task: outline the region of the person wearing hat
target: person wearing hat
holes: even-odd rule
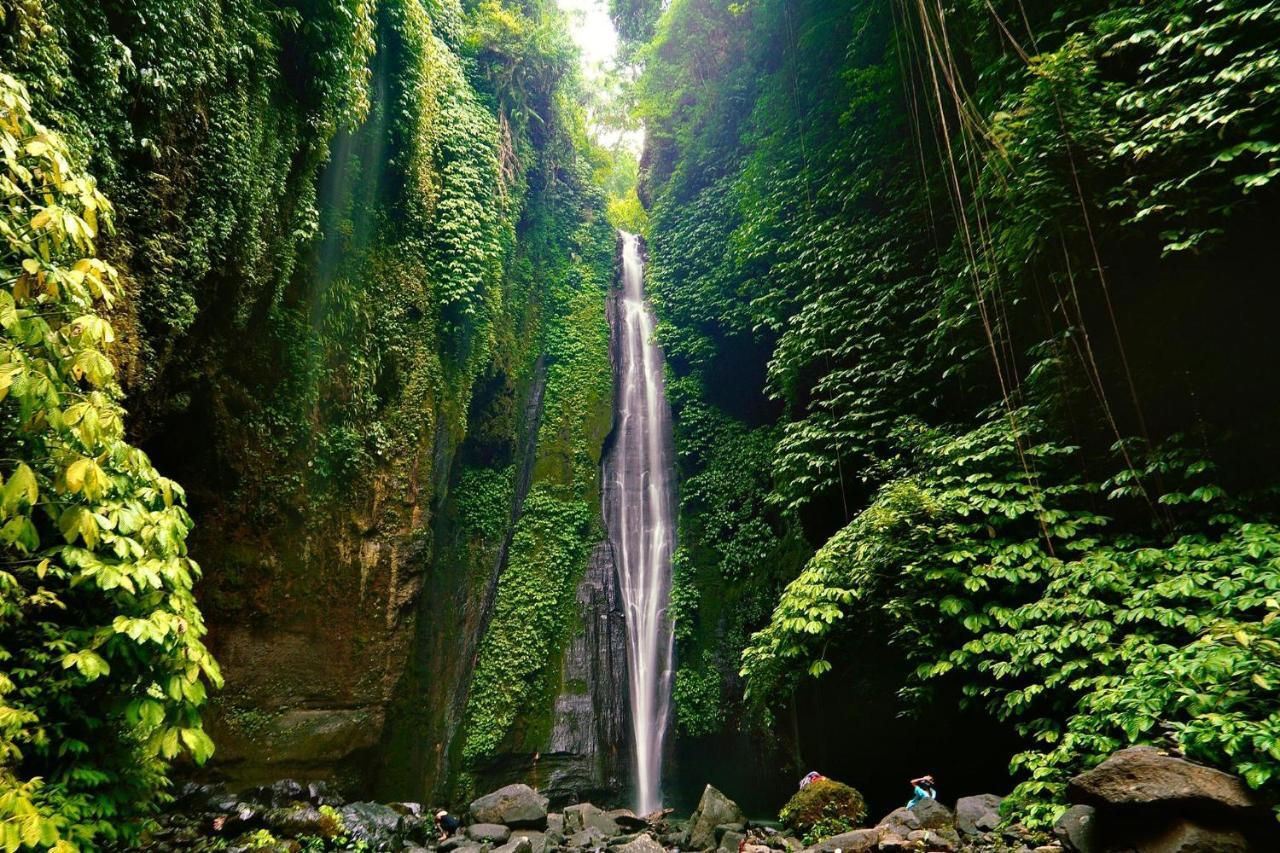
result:
[[[906,808],[913,808],[916,804],[925,799],[936,799],[936,790],[933,777],[927,774],[909,781],[913,788],[913,795]]]

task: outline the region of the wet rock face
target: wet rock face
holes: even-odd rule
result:
[[[562,690],[555,700],[550,741],[542,756],[545,784],[541,787],[552,803],[567,803],[581,798],[607,800],[616,797],[626,776],[627,750],[620,748],[628,739],[626,638],[624,617],[611,544],[607,541],[596,544],[576,595],[579,628],[565,648],[562,669]]]

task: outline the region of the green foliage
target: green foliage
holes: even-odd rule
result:
[[[820,778],[803,787],[784,805],[779,814],[779,821],[803,836],[806,845],[813,845],[826,838],[858,827],[866,817],[866,806],[862,795],[850,786],[827,778]]]
[[[1277,446],[1258,418],[1275,410],[1239,366],[1274,359],[1274,346],[1241,347],[1246,317],[1275,310],[1256,260],[1266,255],[1257,226],[1277,213],[1276,5],[1268,0],[1058,4],[1044,9],[1004,2],[909,6],[858,2],[735,3],[686,0],[670,4],[647,47],[639,94],[649,145],[640,196],[649,200],[651,277],[674,379],[678,445],[685,448],[717,411],[775,442],[759,449],[737,441],[741,471],[708,453],[681,456],[685,487],[675,597],[681,620],[719,595],[724,568],[742,585],[767,588],[760,544],[800,540],[810,556],[741,657],[751,704],[767,718],[802,682],[870,651],[849,616],[900,646],[921,666],[902,694],[910,707],[931,688],[962,691],[1026,738],[1015,806],[1037,825],[1053,817],[1068,775],[1127,742],[1165,742],[1275,791],[1274,685],[1265,672],[1277,575],[1270,559]],[[679,624],[681,643],[728,651],[736,644]]]
[[[676,710],[676,721],[679,732],[689,738],[713,734],[723,725],[725,715],[722,703],[720,672],[704,659],[698,667],[682,664],[677,669],[674,680],[672,697]]]
[[[589,552],[593,508],[584,501],[569,501],[556,498],[549,487],[538,485],[529,493],[511,544],[508,567],[501,577],[492,623],[482,643],[467,709],[467,734],[463,760],[473,761],[496,753],[515,718],[530,699],[563,631],[566,613],[573,600],[576,582]]]
[[[201,573],[185,548],[191,525],[181,487],[161,475],[125,437],[121,395],[106,348],[116,339],[110,322],[98,313],[120,295],[116,269],[97,257],[96,240],[112,224],[113,208],[77,164],[62,138],[33,119],[25,88],[8,74],[0,75],[0,148],[5,154],[3,206],[0,210],[0,442],[6,449],[0,500],[0,784],[0,842],[8,851],[23,847],[68,850],[103,839],[127,838],[162,795],[169,761],[185,753],[202,764],[214,749],[198,718],[208,684],[221,685],[218,667],[201,642],[205,629],[191,589]]]
[[[863,619],[880,616],[919,664],[915,677],[926,682],[957,670],[965,675],[965,695],[1010,722],[1038,746],[1013,760],[1030,777],[1014,791],[1032,821],[1047,825],[1060,810],[1036,803],[1061,801],[1068,777],[1129,743],[1166,743],[1193,757],[1233,768],[1256,786],[1266,787],[1279,746],[1274,709],[1276,685],[1264,675],[1280,577],[1278,530],[1267,522],[1243,520],[1237,513],[1249,503],[1231,499],[1206,477],[1212,466],[1174,447],[1106,483],[1086,483],[1070,473],[1081,450],[1052,441],[1031,413],[1023,411],[1020,449],[1004,417],[968,434],[954,435],[907,426],[900,435],[915,446],[919,466],[886,483],[866,510],[822,548],[785,594],[768,628],[757,634],[742,660],[753,690],[769,696],[802,665],[815,677],[831,667],[826,659],[843,619],[855,609]],[[1158,504],[1177,508],[1146,533],[1116,528],[1115,519],[1133,512],[1158,481],[1165,485]],[[1109,502],[1106,516],[1091,507]]]

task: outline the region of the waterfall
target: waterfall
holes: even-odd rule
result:
[[[654,316],[645,299],[642,262],[638,237],[622,232],[622,291],[611,306],[616,395],[615,436],[605,464],[604,514],[615,556],[625,614],[630,711],[633,740],[633,771],[637,813],[647,814],[660,808],[663,749],[670,711],[673,647],[673,628],[668,612],[672,555],[675,531],[674,458],[670,410],[665,395],[662,352],[653,340]]]

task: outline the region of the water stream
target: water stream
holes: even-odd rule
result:
[[[643,267],[638,237],[623,232],[622,272],[623,290],[614,307],[617,411],[615,440],[606,463],[605,516],[617,565],[625,613],[630,710],[633,741],[635,808],[639,815],[660,809],[664,742],[670,714],[673,647],[673,628],[668,611],[672,555],[675,531],[674,457],[670,409],[665,396],[662,350],[653,342],[654,316],[644,294]]]

